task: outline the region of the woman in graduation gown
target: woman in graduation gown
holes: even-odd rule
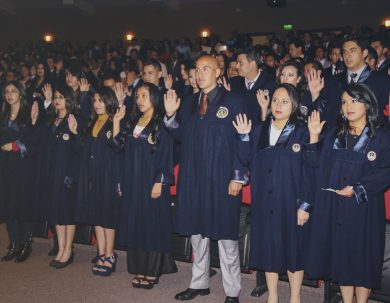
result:
[[[36,198],[38,217],[47,221],[55,226],[59,249],[57,254],[54,259],[50,262],[50,266],[57,268],[63,268],[73,262],[73,253],[72,248],[75,231],[77,188],[77,183],[81,154],[81,145],[78,134],[77,123],[75,116],[78,108],[74,94],[71,88],[67,86],[62,86],[55,91],[53,102],[55,110],[51,115],[47,116],[42,132],[41,149],[37,182]]]
[[[79,179],[77,221],[95,226],[95,232],[97,240],[98,252],[97,262],[93,266],[92,270],[94,274],[105,276],[109,275],[116,270],[116,266],[117,256],[114,252],[115,228],[117,223],[118,214],[119,198],[121,195],[121,185],[119,180],[117,155],[112,138],[112,119],[118,108],[118,102],[113,90],[109,88],[103,87],[95,92],[93,99],[93,105],[94,111],[85,136]]]
[[[1,109],[0,121],[0,196],[0,222],[6,222],[8,234],[10,241],[8,252],[1,260],[4,261],[9,261],[15,258],[15,262],[23,262],[28,258],[32,251],[32,234],[33,230],[32,215],[33,207],[35,163],[39,144],[39,137],[37,134],[38,105],[35,101],[33,106],[29,105],[24,88],[18,81],[9,82],[4,88],[3,93],[4,102]]]
[[[247,120],[246,116],[237,115],[235,126],[241,137],[238,151],[240,160],[250,168],[252,198],[250,263],[252,267],[265,271],[268,290],[268,302],[278,302],[277,286],[278,282],[278,274],[288,273],[291,295],[290,302],[300,302],[300,289],[304,274],[303,267],[305,244],[305,240],[307,233],[307,223],[311,206],[308,187],[309,167],[305,167],[305,159],[304,146],[308,141],[309,136],[306,125],[300,119],[299,96],[295,88],[289,84],[281,84],[276,88],[271,101],[271,115],[268,120],[256,126],[248,136],[251,129],[251,122]]]
[[[120,243],[127,246],[127,256],[128,272],[136,275],[132,282],[133,287],[151,289],[156,284],[161,275],[176,272],[177,268],[173,259],[172,250],[172,235],[173,231],[171,202],[170,197],[170,185],[174,183],[173,168],[173,141],[162,124],[162,109],[159,91],[157,87],[150,83],[143,83],[136,91],[136,100],[130,120],[120,135],[120,120],[124,117],[125,109],[121,108],[114,118],[114,130],[115,142],[121,142],[124,151],[123,160],[124,179],[123,194],[123,199],[118,239]]]
[[[384,253],[385,214],[384,193],[390,185],[390,133],[379,127],[378,106],[374,93],[365,84],[354,84],[347,87],[342,95],[341,108],[342,118],[337,129],[329,130],[319,142],[319,137],[322,127],[318,113],[314,113],[309,121],[310,141],[308,148],[309,164],[318,167],[319,174],[316,186],[316,197],[312,219],[309,256],[305,269],[311,277],[329,279],[339,283],[344,303],[353,303],[354,291],[357,303],[367,302],[371,289],[380,288]]]

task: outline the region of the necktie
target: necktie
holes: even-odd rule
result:
[[[248,81],[247,84],[247,89],[250,90],[251,90],[252,84],[253,86],[254,81]]]
[[[353,73],[351,74],[350,75],[350,80],[351,78],[350,83],[356,83],[357,81],[357,73]]]
[[[207,110],[207,106],[208,98],[207,94],[203,94],[202,101],[200,105],[199,114],[203,116],[203,114],[204,116]]]

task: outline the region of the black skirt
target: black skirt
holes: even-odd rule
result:
[[[151,252],[147,252],[141,249],[128,248],[127,255],[127,260],[128,272],[132,274],[137,274],[144,275],[150,277],[158,277],[164,274],[174,273],[177,272],[177,267],[171,253]]]

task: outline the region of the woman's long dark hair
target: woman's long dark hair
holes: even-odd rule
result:
[[[27,99],[26,92],[22,84],[17,81],[12,81],[4,86],[2,94],[3,96],[3,102],[0,117],[0,127],[4,127],[6,121],[10,120],[10,115],[11,107],[6,100],[6,95],[5,93],[8,86],[14,86],[18,91],[20,95],[20,106],[18,114],[14,121],[20,125],[25,125],[31,122],[31,106]]]
[[[65,100],[66,114],[64,118],[62,119],[67,119],[70,114],[77,114],[78,112],[78,106],[75,92],[72,89],[72,88],[66,85],[61,85],[63,86],[58,87],[55,91],[59,93],[63,96]],[[54,122],[57,116],[57,114],[54,110],[47,119],[46,121],[46,125],[49,126]],[[54,99],[54,94],[53,97]]]
[[[300,100],[300,96],[297,90],[297,88],[292,85],[287,83],[282,83],[284,84],[279,84],[275,89],[275,91],[280,88],[284,88],[286,90],[292,104],[292,112],[289,118],[289,121],[295,123],[300,122],[298,121],[304,122],[305,118],[302,114],[300,108],[301,103]],[[271,107],[272,99],[273,98],[271,98],[269,107],[270,105]],[[272,116],[272,112],[270,115]]]
[[[375,129],[381,127],[381,121],[378,112],[378,103],[375,95],[370,88],[366,85],[362,83],[353,83],[349,85],[343,92],[347,93],[350,97],[357,100],[365,105],[366,113],[366,124],[369,128],[370,132],[370,136],[375,136]],[[347,135],[351,129],[348,120],[343,117],[342,109],[340,109],[340,114],[338,118],[338,123],[337,136],[341,137]]]
[[[110,130],[112,127],[112,121],[115,114],[119,106],[119,104],[116,96],[114,92],[111,88],[105,87],[100,87],[100,88],[96,90],[95,94],[99,95],[101,101],[105,104],[106,112],[109,117],[108,121],[110,124]],[[95,111],[96,110],[93,110],[91,115],[90,122],[87,128],[92,128],[95,123],[98,117],[98,116]]]
[[[149,83],[145,82],[137,88],[136,92],[136,99],[137,97],[137,93],[140,88],[143,87],[148,90],[151,104],[153,108],[153,115],[146,127],[151,129],[152,140],[155,142],[153,150],[155,150],[159,140],[158,135],[160,125],[163,111],[162,110],[162,103],[159,90],[154,84]],[[129,132],[130,128],[136,125],[140,118],[141,118],[142,114],[138,108],[137,103],[138,102],[134,102],[134,103],[130,119],[126,126],[124,133],[125,135]]]

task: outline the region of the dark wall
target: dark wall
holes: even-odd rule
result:
[[[142,38],[171,38],[185,35],[192,38],[198,35],[201,29],[205,27],[225,38],[229,36],[232,30],[236,30],[241,33],[250,32],[262,32],[275,31],[281,33],[281,25],[285,23],[293,23],[295,28],[304,29],[345,26],[349,25],[357,28],[365,24],[376,28],[380,25],[384,18],[390,16],[389,0],[372,0],[361,3],[350,0],[351,4],[342,6],[339,1],[332,0],[326,1],[307,1],[291,0],[286,8],[270,8],[265,5],[265,1],[230,1],[208,4],[183,5],[178,12],[161,5],[143,6],[106,7],[98,9],[94,15],[87,15],[75,8],[68,7],[45,9],[30,8],[17,10],[16,15],[0,14],[0,20],[1,36],[0,47],[7,46],[15,40],[23,41],[40,39],[45,32],[51,32],[58,38],[62,40],[83,41],[91,39],[102,40],[108,38],[114,39],[123,37],[125,32],[132,31]]]

